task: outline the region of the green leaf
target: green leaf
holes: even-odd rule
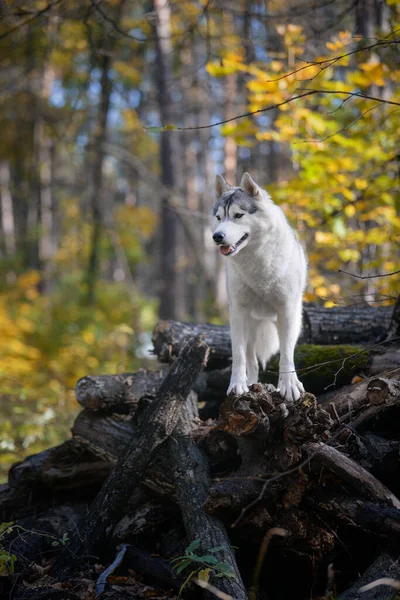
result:
[[[164,128],[165,127],[155,126],[150,126],[146,128],[145,128],[147,132],[152,133],[159,133],[163,132]]]
[[[217,558],[215,556],[211,555],[204,555],[206,556],[201,556],[198,558],[202,561],[200,562],[206,563],[212,565],[216,565],[218,562]]]
[[[192,561],[190,559],[183,561],[178,567],[177,565],[176,573],[179,574],[186,568],[190,565]]]
[[[227,548],[229,546],[225,545],[221,545],[223,546],[218,546],[213,548],[209,550],[209,552],[214,553],[218,552]]]
[[[186,553],[190,553],[199,548],[201,541],[200,539],[197,539],[193,541],[185,550]]]
[[[194,571],[191,571],[186,579],[183,583],[181,587],[180,588],[178,596],[179,598],[184,588],[189,582],[192,577],[196,574],[196,570],[192,570]]]

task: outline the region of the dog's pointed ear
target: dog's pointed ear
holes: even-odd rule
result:
[[[217,173],[215,185],[216,195],[218,197],[219,197],[225,192],[231,188],[232,187],[228,184],[223,176]]]
[[[252,178],[249,173],[245,172],[242,177],[241,181],[240,186],[246,193],[253,197],[260,197],[261,199],[261,190],[257,183]]]

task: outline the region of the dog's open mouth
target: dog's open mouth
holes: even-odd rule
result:
[[[220,253],[226,256],[230,255],[231,254],[247,239],[249,234],[247,233],[235,244],[237,245],[226,246],[228,245],[222,245],[218,248],[220,248]]]

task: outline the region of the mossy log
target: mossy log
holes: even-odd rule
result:
[[[368,374],[370,369],[371,361],[373,362],[370,352],[359,346],[348,345],[326,346],[304,344],[297,347],[295,351],[295,362],[298,375],[307,391],[318,396],[330,389],[337,389],[346,384],[350,384],[356,374]],[[208,397],[212,399],[224,395],[229,385],[230,375],[230,368],[201,373],[196,382],[195,389],[199,391],[200,399]],[[265,371],[261,371],[259,378],[261,383],[269,383],[276,385],[278,380],[279,366],[279,359],[277,356],[272,358]]]
[[[342,307],[328,308],[304,305],[303,314],[303,330],[299,340],[300,344],[326,345],[357,344],[369,345],[381,341],[387,337],[392,321],[393,307],[374,308],[370,307]],[[187,340],[196,335],[202,335],[205,341],[211,349],[207,369],[220,369],[227,365],[231,358],[231,341],[229,325],[222,325],[186,323],[169,320],[162,320],[156,326],[153,333],[154,352],[160,361],[166,363],[171,362],[179,353],[182,346]]]
[[[369,353],[359,346],[351,345],[334,345],[328,346],[304,344],[297,347],[295,351],[295,364],[298,375],[307,391],[316,395],[320,394],[329,389],[336,389],[351,382],[356,374],[368,372],[370,357]],[[261,373],[260,381],[276,385],[279,371],[279,357],[273,357],[269,363],[266,371]]]

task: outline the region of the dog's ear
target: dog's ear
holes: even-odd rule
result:
[[[222,175],[218,174],[217,173],[215,185],[216,194],[217,198],[219,197],[225,192],[231,188],[231,187],[226,181]]]
[[[241,181],[240,186],[245,192],[251,196],[256,197],[260,197],[261,199],[261,190],[259,186],[258,185],[249,174],[250,173],[245,172],[242,177]]]

